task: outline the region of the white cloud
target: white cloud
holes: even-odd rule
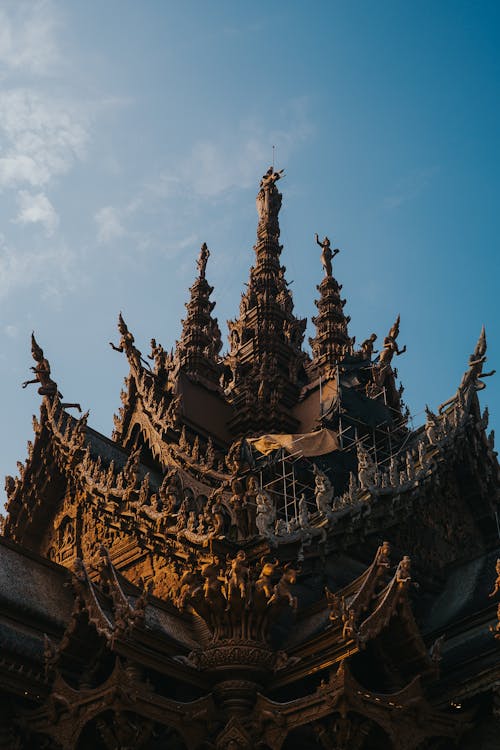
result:
[[[51,235],[57,227],[59,223],[59,218],[55,210],[47,196],[42,192],[32,194],[27,191],[23,190],[18,193],[19,212],[16,221],[23,224],[38,223],[42,224],[45,228],[47,235]]]
[[[54,177],[65,173],[72,167],[76,160],[83,157],[88,139],[88,134],[83,113],[75,106],[67,102],[55,100],[29,89],[13,89],[0,93],[0,137],[5,145],[0,153],[0,187],[13,187],[24,184],[34,187],[44,186]]]
[[[96,213],[94,218],[97,224],[97,237],[100,244],[108,244],[112,242],[116,239],[124,236],[126,232],[123,226],[120,218],[115,208],[111,206],[105,206]]]
[[[251,119],[242,121],[234,136],[226,134],[217,141],[200,141],[193,146],[191,153],[180,168],[180,179],[200,196],[208,198],[216,197],[232,187],[245,188],[251,186],[255,180],[255,166],[259,164],[267,166],[271,162],[273,144],[277,145],[277,150],[281,159],[285,159],[289,153],[312,134],[313,127],[308,118],[306,99],[292,100],[282,115],[289,126],[285,129],[270,129],[261,120]],[[175,175],[170,177],[170,181],[175,184],[178,180]],[[164,175],[163,182],[167,184],[167,179]]]
[[[43,298],[58,304],[63,296],[74,289],[75,267],[75,255],[62,243],[54,243],[35,250],[24,251],[7,245],[4,238],[0,235],[0,299],[5,298],[14,291],[24,288],[39,286]]]
[[[59,19],[53,4],[48,0],[37,0],[29,2],[25,0],[15,0],[8,2],[4,1],[0,10],[0,66],[12,71],[22,71],[37,75],[45,74],[51,70],[54,65],[60,61],[60,55],[56,39],[56,32],[59,25]]]

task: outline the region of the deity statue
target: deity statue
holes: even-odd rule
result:
[[[374,348],[374,343],[378,336],[374,333],[372,333],[369,338],[362,342],[360,351],[363,358],[361,359],[371,361],[372,355],[378,353]]]
[[[395,353],[398,356],[406,352],[406,345],[402,349],[398,349],[398,345],[396,340],[399,334],[400,316],[399,314],[396,320],[384,341],[383,348],[379,356],[379,367],[389,366]]]
[[[208,259],[210,255],[210,252],[208,248],[206,243],[204,242],[201,247],[199,255],[197,261],[197,266],[199,271],[199,275],[201,279],[205,278],[206,267]]]
[[[318,468],[316,464],[313,464],[313,469],[315,480],[315,496],[317,508],[319,512],[325,515],[331,511],[331,503],[333,498],[334,490],[331,482],[324,472]]]
[[[43,396],[47,396],[50,399],[57,397],[61,399],[63,398],[62,394],[58,391],[57,383],[50,378],[51,372],[49,361],[44,357],[43,349],[37,343],[33,332],[31,338],[31,350],[32,356],[36,363],[36,366],[30,368],[35,375],[35,379],[24,381],[21,388],[25,388],[30,384],[39,384],[38,393]],[[65,408],[73,407],[76,408],[81,412],[80,404],[76,403],[65,403],[60,405]]]
[[[262,177],[260,184],[261,189],[265,190],[268,189],[272,189],[277,181],[283,177],[284,169],[279,170],[275,171],[273,166],[270,166],[266,173]]]
[[[22,387],[24,389],[30,384],[34,384],[38,383],[40,387],[37,392],[41,395],[52,397],[56,395],[62,397],[57,388],[57,384],[51,379],[50,375],[51,371],[49,362],[44,356],[43,351],[36,341],[33,332],[30,340],[32,344],[31,349],[33,358],[37,364],[30,368],[36,375],[34,379],[23,382]]]
[[[134,336],[129,330],[120,312],[118,322],[118,329],[121,335],[120,341],[117,347],[113,342],[109,342],[113,350],[121,353],[125,352],[126,355],[130,362],[134,364],[138,370],[141,366],[141,362],[144,362],[149,369],[149,364],[143,360],[141,353],[134,345]]]
[[[376,467],[369,453],[365,448],[362,443],[359,443],[357,447],[358,471],[358,477],[360,484],[362,490],[366,490],[375,484],[376,474]]]
[[[456,393],[452,398],[440,405],[438,410],[440,414],[446,406],[454,403],[465,396],[471,388],[477,391],[483,390],[487,385],[482,382],[481,378],[493,376],[497,370],[493,370],[487,373],[483,373],[483,366],[487,358],[486,353],[487,345],[484,325],[474,351],[469,358],[468,369],[464,374]]]
[[[260,490],[256,497],[257,508],[256,523],[259,534],[267,537],[272,536],[274,523],[276,518],[276,512],[270,497],[266,491]]]
[[[321,260],[322,266],[325,272],[326,277],[332,277],[332,260],[340,251],[337,247],[332,251],[329,238],[326,235],[321,242],[317,233],[315,233],[315,238],[316,242],[322,249],[321,256]]]
[[[301,529],[309,528],[309,512],[306,499],[304,494],[301,494],[298,505],[298,513],[299,525]]]

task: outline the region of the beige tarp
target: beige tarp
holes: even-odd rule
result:
[[[280,448],[284,448],[290,454],[298,454],[304,456],[317,456],[326,454],[338,449],[339,445],[337,434],[327,429],[321,429],[321,430],[309,433],[299,434],[275,434],[265,435],[258,438],[248,438],[247,440],[250,445],[261,453],[266,455]]]

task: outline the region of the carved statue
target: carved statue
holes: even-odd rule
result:
[[[377,551],[375,559],[376,564],[381,567],[390,568],[390,555],[391,549],[389,541],[384,541]]]
[[[326,235],[321,242],[317,233],[315,233],[315,238],[316,242],[322,249],[321,256],[321,260],[322,266],[325,272],[325,277],[332,277],[332,260],[340,251],[337,247],[332,251],[329,238]]]
[[[199,255],[197,261],[197,265],[199,272],[200,278],[204,279],[205,277],[206,267],[208,259],[210,256],[210,252],[208,248],[206,243],[204,242],[201,247]]]
[[[464,374],[456,393],[452,398],[440,405],[438,410],[440,415],[445,407],[453,403],[468,393],[471,388],[477,391],[483,390],[487,385],[482,382],[481,378],[490,377],[496,373],[496,369],[486,373],[483,372],[483,366],[487,358],[486,355],[487,344],[486,340],[485,327],[483,326],[477,343],[474,351],[469,358],[469,368]]]
[[[372,355],[378,353],[374,348],[374,343],[378,336],[374,333],[372,333],[369,338],[363,341],[361,345],[360,352],[363,360],[371,361]]]
[[[156,342],[156,338],[152,338],[150,343],[151,347],[151,354],[147,355],[150,360],[154,361],[154,365],[153,374],[159,377],[165,377],[168,373],[168,360],[167,355],[162,345]]]
[[[345,639],[353,639],[356,635],[356,627],[355,622],[356,616],[354,608],[350,608],[342,614],[343,625],[342,636]]]
[[[376,475],[376,467],[370,455],[361,442],[357,445],[358,473],[358,478],[362,490],[366,490],[375,485]]]
[[[43,349],[37,343],[33,332],[31,336],[31,350],[32,356],[37,364],[30,368],[35,374],[35,379],[24,381],[21,388],[25,388],[30,384],[39,384],[38,394],[46,396],[50,399],[57,397],[61,399],[63,398],[62,394],[58,391],[57,383],[50,378],[51,373],[49,361],[44,357]],[[80,404],[76,403],[65,403],[60,405],[64,408],[76,408],[81,412]]]
[[[399,314],[396,320],[384,341],[383,348],[379,356],[379,367],[389,366],[395,353],[398,356],[406,352],[406,345],[400,350],[396,340],[399,334],[400,316]]]
[[[327,600],[329,611],[329,619],[334,622],[341,618],[344,611],[344,598],[332,592],[325,586],[325,592]]]
[[[497,609],[497,622],[494,626],[490,626],[489,630],[494,634],[495,639],[500,640],[500,604],[499,602]]]
[[[232,491],[233,493],[230,499],[230,502],[233,513],[233,517],[235,524],[238,539],[246,539],[248,536],[248,520],[246,504],[246,499],[243,493],[243,488],[240,480],[234,479],[231,484]]]
[[[274,588],[273,594],[269,600],[268,605],[276,604],[285,600],[293,610],[296,610],[298,605],[298,601],[297,597],[293,595],[291,588],[296,582],[298,571],[289,564],[284,566],[283,573],[279,581]]]
[[[426,416],[425,432],[430,445],[435,445],[439,438],[439,418],[431,411],[426,404],[425,410]]]
[[[261,572],[255,584],[256,591],[263,592],[268,600],[270,599],[274,591],[274,585],[272,582],[272,578],[275,574],[279,564],[277,560],[273,562],[265,561],[263,557],[261,560]]]
[[[256,497],[257,508],[256,523],[259,534],[268,537],[272,536],[273,529],[276,516],[276,511],[269,495],[265,490],[260,490]]]
[[[58,395],[62,399],[62,395],[58,392],[56,383],[50,378],[50,365],[48,361],[44,356],[43,351],[36,341],[33,332],[31,338],[31,350],[33,358],[37,364],[30,368],[36,375],[34,379],[23,382],[22,387],[24,389],[30,384],[34,384],[38,383],[41,385],[37,392],[41,395],[52,397]]]
[[[496,578],[493,591],[489,594],[490,598],[494,597],[500,590],[500,558],[498,558],[496,562]]]
[[[248,533],[250,536],[254,535],[257,531],[256,523],[258,487],[256,478],[252,475],[250,475],[247,481],[247,488],[245,496],[245,503],[247,515],[247,525]]]
[[[113,342],[109,342],[113,350],[123,354],[124,351],[129,361],[134,364],[137,370],[139,370],[141,366],[141,362],[144,362],[149,369],[149,364],[143,359],[141,354],[134,344],[134,337],[128,329],[120,311],[118,321],[118,329],[121,335],[120,341],[118,346],[114,345]]]
[[[228,604],[226,609],[229,610],[230,603],[236,593],[239,593],[241,600],[248,604],[250,571],[248,565],[246,554],[243,550],[239,550],[235,558],[231,560],[228,556],[227,559],[229,567],[227,577],[227,596]]]
[[[334,489],[331,482],[324,472],[318,468],[316,464],[313,464],[313,470],[315,481],[315,498],[318,511],[324,515],[325,515],[331,511],[331,504],[333,499]]]
[[[264,190],[268,189],[272,189],[277,181],[282,177],[284,173],[284,169],[279,170],[275,171],[273,166],[270,166],[266,173],[263,176],[260,183],[260,187]]]
[[[298,505],[298,514],[299,526],[303,529],[308,528],[310,524],[309,512],[306,499],[303,493],[300,497]]]
[[[409,556],[404,556],[398,565],[396,573],[396,579],[398,583],[402,586],[404,586],[411,582],[411,560]]]

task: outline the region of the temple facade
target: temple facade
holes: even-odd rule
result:
[[[12,749],[83,750],[430,750],[499,748],[500,727],[500,570],[499,469],[486,409],[481,412],[477,392],[485,387],[486,336],[483,328],[456,392],[417,428],[411,428],[394,364],[407,349],[399,344],[400,316],[377,349],[375,333],[356,346],[333,265],[337,250],[316,235],[322,267],[309,350],[304,348],[306,320],[297,317],[282,260],[279,219],[282,171],[267,170],[257,193],[258,225],[254,259],[236,317],[229,322],[229,347],[224,354],[209,281],[209,248],[202,245],[180,335],[172,352],[153,339],[150,354],[144,357],[121,314],[118,325],[120,340],[111,347],[127,358],[129,369],[111,439],[93,430],[78,405],[65,403],[40,344],[32,337],[33,379],[42,398],[26,460],[6,482],[8,504],[0,538],[0,747]]]

